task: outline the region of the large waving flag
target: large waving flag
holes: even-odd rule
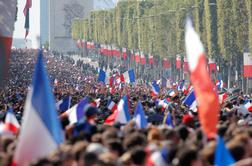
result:
[[[84,116],[84,111],[85,105],[86,107],[89,103],[89,99],[88,97],[84,97],[80,102],[69,109],[62,114],[61,113],[61,117],[65,117],[67,116],[70,122],[70,124],[73,124],[81,120]]]
[[[190,78],[193,85],[197,101],[199,105],[199,119],[202,127],[204,131],[208,137],[215,137],[217,132],[216,126],[218,122],[219,107],[219,103],[217,94],[214,90],[214,85],[210,78],[209,73],[207,69],[207,65],[203,46],[201,42],[199,37],[193,28],[191,20],[187,19],[186,30],[185,38],[187,57],[191,74]]]
[[[234,164],[235,162],[235,161],[228,149],[226,148],[224,140],[220,137],[218,135],[216,148],[215,150],[215,154],[214,165],[217,166],[229,166]]]
[[[138,128],[145,128],[147,126],[147,122],[143,108],[141,102],[138,102],[138,104],[135,111],[134,116],[135,121],[137,129]]]
[[[16,10],[17,0],[4,0],[6,1],[1,1],[0,6],[0,13],[1,17],[0,22],[0,85],[2,85],[3,81],[7,75],[8,71],[8,67],[10,54],[12,42],[12,34],[13,34],[15,18],[16,14]]]
[[[19,137],[18,140],[17,145],[12,163],[12,165],[22,166],[26,164],[31,161],[44,157],[48,155],[58,148],[59,144],[63,142],[64,138],[62,128],[57,116],[54,98],[52,92],[46,70],[43,63],[42,55],[42,51],[39,51],[38,59],[37,61],[33,78],[32,87],[31,91],[29,91],[26,99],[24,115]]]
[[[160,92],[160,88],[156,81],[153,81],[152,84],[152,96],[157,96]]]
[[[122,124],[125,124],[130,121],[130,115],[129,111],[128,100],[127,96],[124,96],[119,102],[118,107],[118,111],[117,115],[115,119],[115,122],[118,122]]]
[[[28,36],[29,32],[29,26],[30,28],[29,24],[30,26],[29,19],[29,9],[31,8],[32,4],[32,0],[26,0],[26,4],[24,8],[23,12],[25,16],[25,24],[24,28],[26,29],[25,38]]]
[[[19,122],[18,122],[14,113],[12,109],[9,109],[7,112],[5,120],[5,129],[15,134],[17,133],[20,127]]]

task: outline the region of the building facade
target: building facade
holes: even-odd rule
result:
[[[78,18],[85,18],[89,16],[91,11],[97,10],[101,10],[111,8],[113,8],[115,4],[113,0],[59,0],[61,1],[55,0],[50,0],[49,3],[49,48],[52,50],[63,52],[76,50],[76,43],[72,40],[71,33],[71,24],[73,19]],[[45,0],[40,0],[43,1]]]
[[[40,0],[40,44],[43,46],[47,44],[48,44],[49,40],[49,5],[48,0]]]

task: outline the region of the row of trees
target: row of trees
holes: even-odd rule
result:
[[[144,1],[120,1],[115,9],[96,11],[92,12],[90,18],[84,19],[74,19],[72,25],[72,37],[76,40],[80,38],[107,44],[115,44],[119,47],[126,47],[132,49],[140,49],[147,53],[151,53],[163,57],[168,57],[185,52],[184,41],[184,32],[185,20],[188,15],[192,17],[196,29],[200,34],[201,38],[204,43],[208,56],[216,59],[220,56],[227,60],[230,60],[236,57],[240,57],[244,51],[248,51],[252,44],[252,0],[182,0],[178,1],[170,0],[146,0]]]
[[[206,49],[207,56],[215,60],[223,69],[222,73],[229,73],[230,76],[236,72],[242,75],[243,52],[249,52],[252,48],[252,0],[181,0],[177,1],[171,0],[157,0],[129,1],[119,1],[115,9],[96,11],[92,12],[89,18],[85,19],[75,19],[72,23],[72,36],[74,40],[81,39],[98,42],[105,44],[114,44],[119,47],[125,47],[131,49],[141,50],[147,53],[151,53],[155,56],[166,57],[174,60],[177,54],[185,55],[184,37],[185,29],[185,21],[187,16],[192,17],[196,31],[199,33]]]

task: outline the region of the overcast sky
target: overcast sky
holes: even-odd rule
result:
[[[40,0],[32,0],[32,6],[30,10],[30,29],[29,34],[27,38],[32,40],[32,46],[35,47],[37,46],[36,37],[37,36],[39,35],[40,31]],[[25,18],[23,12],[24,7],[26,2],[26,0],[18,0],[18,14],[16,24],[15,22],[14,38],[24,38],[25,34],[24,24],[25,22]]]

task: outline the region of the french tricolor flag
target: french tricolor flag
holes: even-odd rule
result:
[[[219,102],[217,94],[214,90],[215,86],[211,80],[209,73],[207,69],[207,64],[203,46],[198,35],[193,28],[191,20],[188,19],[186,25],[185,43],[186,47],[186,52],[189,65],[190,72],[191,74],[190,79],[193,85],[196,98],[199,105],[199,119],[203,130],[208,138],[212,138],[216,137],[217,133],[217,129],[216,127],[218,122],[219,108]]]
[[[65,112],[60,115],[61,117],[65,117],[67,116],[70,122],[70,124],[73,124],[79,121],[84,117],[84,113],[83,111],[86,105],[87,106],[89,103],[89,99],[88,97],[84,97],[80,102],[69,109]]]
[[[119,102],[118,106],[117,113],[115,120],[115,122],[119,122],[121,124],[125,124],[129,122],[131,118],[130,117],[129,109],[128,100],[127,96],[124,96]]]
[[[247,101],[244,106],[246,107],[249,112],[252,112],[252,103],[248,101]]]
[[[121,75],[121,81],[123,82],[130,83],[134,83],[135,81],[135,77],[134,70],[132,69],[129,70],[123,73],[123,75]]]
[[[9,109],[7,112],[5,120],[5,129],[15,134],[17,133],[20,127],[19,122],[18,122],[14,113],[12,109]]]
[[[168,95],[171,97],[175,97],[176,95],[175,91],[172,89],[168,91]]]
[[[157,96],[160,92],[160,88],[156,81],[153,81],[152,84],[152,95],[153,97]]]
[[[21,127],[19,136],[12,163],[11,166],[21,166],[25,165],[30,162],[47,156],[58,148],[59,144],[63,142],[64,138],[63,135],[63,131],[59,120],[56,111],[55,103],[54,98],[46,70],[43,63],[42,56],[42,51],[39,51],[38,59],[36,65],[32,85],[32,89],[28,93],[25,105],[25,109],[24,113],[23,122]]]
[[[112,112],[116,111],[117,109],[117,104],[113,101],[111,100],[108,104],[107,108]]]
[[[191,91],[187,96],[182,103],[183,104],[189,106],[190,109],[194,111],[197,111],[197,103],[194,91]]]

